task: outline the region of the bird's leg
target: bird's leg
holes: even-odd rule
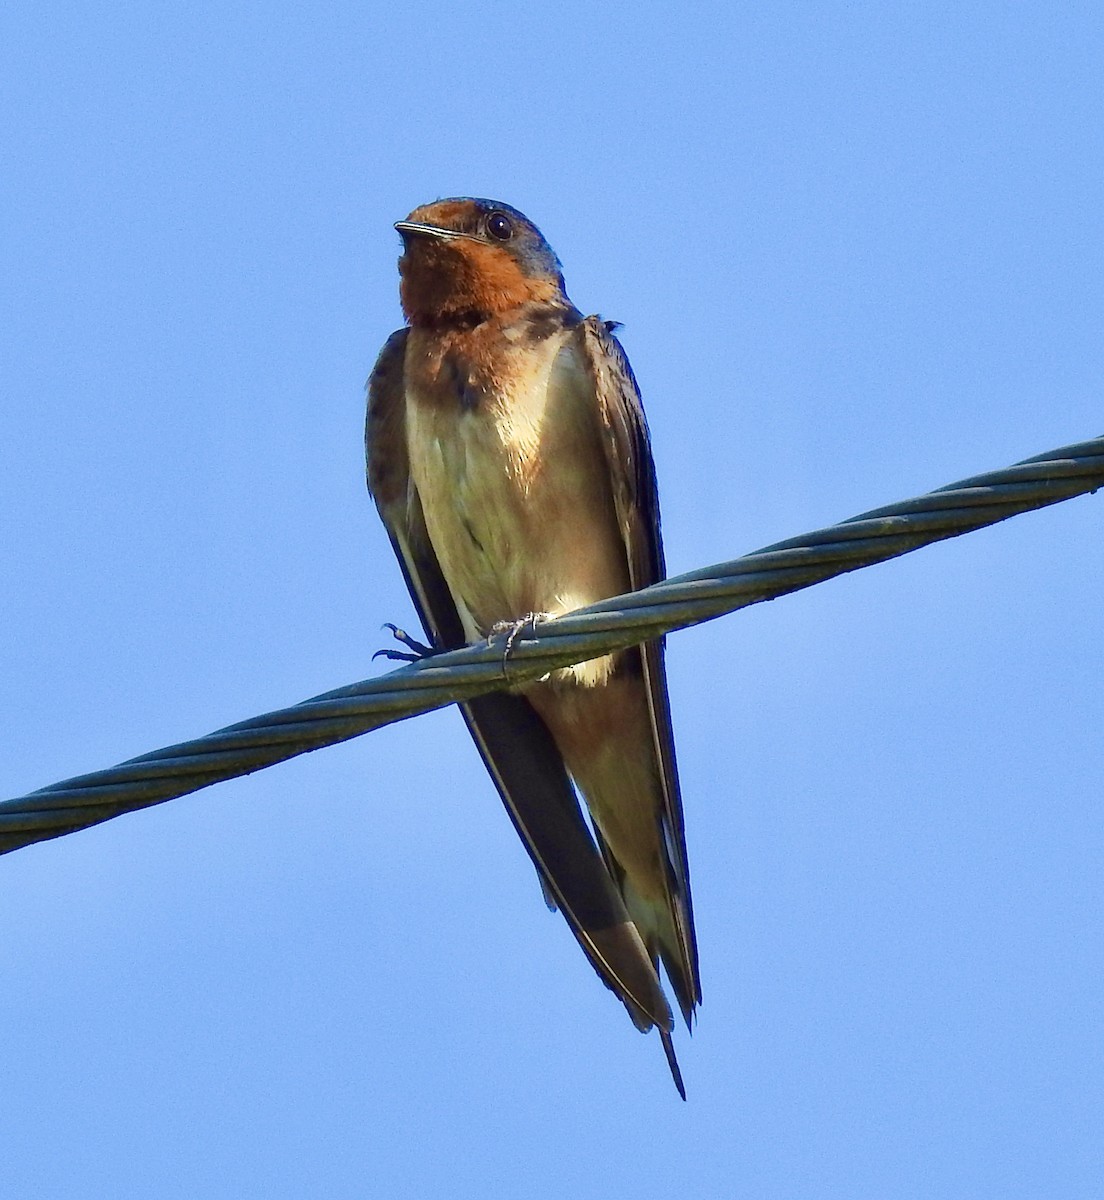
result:
[[[383,648],[375,652],[372,657],[373,661],[380,656],[393,661],[416,662],[440,653],[439,650],[418,641],[412,637],[404,630],[387,621],[383,627],[390,630],[395,640],[408,647],[408,651],[402,651],[391,648]]]

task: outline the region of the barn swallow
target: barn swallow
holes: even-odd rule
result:
[[[665,576],[653,459],[638,386],[610,322],[582,315],[565,294],[561,265],[535,224],[506,203],[456,197],[423,205],[395,225],[402,238],[400,298],[407,325],[389,337],[369,378],[366,447],[368,483],[433,649],[454,649],[525,621],[563,613],[657,582]],[[553,672],[543,680],[461,705],[469,730],[535,867],[550,906],[559,908],[591,963],[642,1032],[657,1027],[677,1089],[685,1093],[672,1042],[673,1017],[657,973],[661,961],[688,1027],[701,996],[680,794],[661,640]],[[594,831],[587,827],[574,788],[585,802]]]

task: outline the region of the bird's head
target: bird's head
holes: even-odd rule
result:
[[[560,263],[537,227],[512,206],[486,199],[451,198],[420,206],[395,226],[402,236],[405,251],[399,260],[401,302],[406,317],[413,324],[437,324],[464,321],[480,321],[531,303],[566,303]]]

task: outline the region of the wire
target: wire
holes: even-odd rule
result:
[[[919,497],[868,512],[839,524],[781,542],[729,562],[706,568],[525,628],[505,653],[503,637],[425,659],[378,678],[340,688],[288,708],[259,716],[197,739],[152,752],[109,769],[67,780],[0,804],[0,853],[72,832],[264,768],[306,752],[344,741],[379,727],[500,688],[539,678],[552,670],[644,641],[908,552],[1104,486],[1104,436],[1044,454],[1004,469],[963,480]]]

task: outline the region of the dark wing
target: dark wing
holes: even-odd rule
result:
[[[664,580],[665,576],[656,481],[648,430],[639,390],[628,361],[609,324],[596,317],[588,317],[581,328],[585,358],[593,378],[619,525],[626,548],[633,590]],[[702,1001],[683,818],[664,661],[665,643],[659,638],[641,647],[642,664],[647,688],[655,750],[660,769],[663,795],[662,829],[669,859],[669,897],[678,943],[676,955],[665,946],[660,951],[688,1023],[695,1004]]]
[[[537,870],[547,898],[559,907],[598,974],[625,1004],[635,1024],[644,1031],[655,1024],[668,1031],[673,1023],[655,969],[589,832],[560,755],[545,725],[525,699],[505,693],[494,693],[459,706],[512,821]],[[407,331],[402,329],[388,339],[369,380],[366,438],[367,483],[386,527],[426,633],[437,649],[453,649],[466,644],[461,621],[431,544],[418,495],[410,478],[405,425],[404,359]]]

